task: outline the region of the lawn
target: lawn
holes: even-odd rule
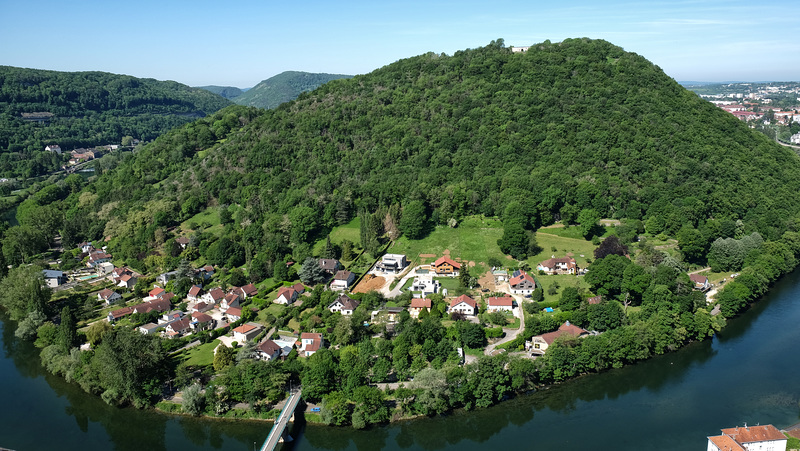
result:
[[[209,207],[205,210],[197,214],[191,218],[181,223],[181,229],[185,231],[194,231],[188,224],[193,224],[198,227],[198,231],[204,229],[203,225],[207,226],[206,230],[218,235],[222,233],[223,228],[220,222],[220,211],[219,207]]]
[[[447,289],[449,295],[453,295],[460,286],[460,282],[459,278],[450,277],[434,278],[440,282],[442,288]]]
[[[593,252],[596,247],[591,242],[581,238],[571,238],[555,235],[549,232],[556,230],[565,230],[563,229],[541,229],[536,233],[537,243],[543,249],[540,253],[526,259],[533,270],[539,263],[552,257],[564,257],[567,253],[571,253],[576,262],[579,267],[584,268],[588,265],[588,260],[593,260]]]
[[[578,286],[579,289],[589,289],[589,284],[586,283],[583,276],[567,275],[537,275],[536,278],[540,283],[544,291],[544,301],[558,301],[564,288],[568,286]],[[555,295],[549,295],[548,291],[551,286],[557,283],[559,286]]]
[[[329,234],[332,244],[339,244],[344,240],[348,240],[353,243],[358,247],[360,247],[360,218],[356,217],[347,224],[336,227]],[[322,255],[325,249],[327,238],[326,236],[316,242],[313,247],[313,255]]]
[[[188,366],[204,366],[213,364],[214,355],[213,351],[220,342],[216,339],[208,343],[193,347],[183,354],[184,360]]]
[[[501,221],[480,216],[466,217],[456,228],[450,228],[446,226],[438,226],[427,236],[419,240],[410,240],[404,236],[397,240],[388,251],[392,253],[405,254],[408,260],[417,265],[431,263],[436,258],[421,258],[420,254],[435,254],[437,258],[442,256],[445,250],[450,250],[450,258],[476,262],[479,267],[474,270],[476,274],[485,272],[488,267],[487,262],[490,256],[501,260],[505,258],[497,245],[497,240],[502,237],[503,230]]]
[[[542,228],[538,230],[542,232],[567,238],[579,239],[580,240],[585,240],[582,234],[581,230],[579,226],[571,226],[565,227],[552,227]],[[609,227],[603,227],[604,232],[601,238],[608,236],[613,229]]]

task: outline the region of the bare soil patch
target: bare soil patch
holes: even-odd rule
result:
[[[482,275],[478,280],[479,285],[483,288],[488,289],[491,291],[496,291],[495,281],[494,277],[491,272],[492,271],[488,271]]]
[[[477,264],[473,261],[469,261],[468,263],[469,267],[475,267],[476,265]]]
[[[432,258],[436,257],[436,254],[420,254],[419,257],[422,258]]]
[[[449,249],[445,249],[443,252],[443,255],[447,255],[448,257],[450,255],[450,251]]]
[[[371,274],[367,274],[361,281],[352,291],[354,293],[366,293],[370,291],[377,290],[381,289],[385,284],[385,279],[380,276],[375,276]]]

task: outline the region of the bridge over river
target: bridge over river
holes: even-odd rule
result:
[[[293,420],[295,412],[302,395],[302,386],[293,391],[287,400],[280,414],[276,420],[267,438],[261,447],[259,451],[270,451],[274,450],[278,443],[291,439],[286,432],[287,427],[289,422]]]

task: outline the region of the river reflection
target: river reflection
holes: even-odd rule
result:
[[[468,412],[458,411],[443,416],[413,420],[363,431],[307,425],[300,420],[291,431],[296,440],[282,449],[374,450],[379,449],[407,450],[535,449],[704,449],[706,436],[719,433],[720,428],[751,423],[772,423],[781,428],[799,421],[800,384],[795,376],[800,370],[800,327],[800,271],[775,284],[769,296],[731,324],[715,338],[639,364],[581,378],[509,400],[491,408]],[[37,350],[30,344],[16,339],[6,317],[0,316],[3,357],[0,361],[1,393],[5,408],[0,413],[0,446],[20,450],[249,450],[264,441],[271,424],[262,422],[209,420],[164,415],[157,412],[107,406],[98,396],[87,395],[79,387],[47,373],[40,367]]]

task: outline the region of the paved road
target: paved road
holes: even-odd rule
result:
[[[497,342],[486,347],[484,354],[489,355],[494,351],[496,347],[513,340],[525,329],[524,317],[524,313],[522,310],[522,306],[523,302],[526,302],[522,296],[518,295],[512,295],[517,302],[518,307],[513,310],[515,316],[520,317],[520,327],[517,329],[513,329],[503,328],[507,335]]]
[[[270,431],[269,435],[260,449],[261,451],[274,450],[278,443],[289,421],[293,416],[296,408],[301,398],[302,389],[297,389],[286,402],[282,410],[280,415]]]

